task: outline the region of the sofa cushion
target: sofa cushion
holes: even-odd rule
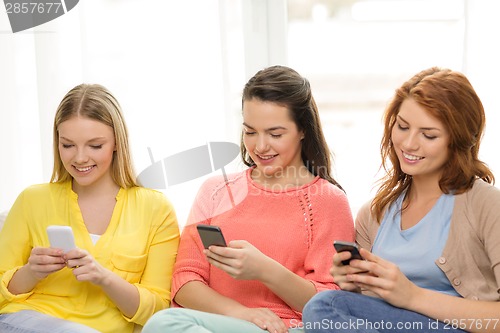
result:
[[[0,230],[2,229],[3,225],[8,213],[7,211],[3,212],[0,212]]]

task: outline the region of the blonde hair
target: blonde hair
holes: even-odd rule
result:
[[[114,151],[111,169],[112,178],[117,185],[124,188],[128,188],[138,186],[132,164],[128,140],[128,133],[119,103],[111,93],[103,86],[96,84],[80,84],[69,91],[64,97],[59,105],[55,116],[53,128],[54,165],[51,178],[51,182],[65,182],[73,178],[65,168],[60,157],[59,146],[59,139],[58,126],[65,121],[73,117],[79,116],[98,121],[112,128],[115,136],[116,151]]]

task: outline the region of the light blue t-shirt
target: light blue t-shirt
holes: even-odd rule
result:
[[[401,230],[401,207],[405,192],[389,208],[382,221],[373,245],[372,252],[378,256],[399,266],[400,270],[417,286],[455,296],[460,296],[454,289],[444,273],[438,267],[435,262],[441,255],[448,237],[452,213],[454,205],[454,194],[443,194],[429,212],[414,226],[405,230]]]

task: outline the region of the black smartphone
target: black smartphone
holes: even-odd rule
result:
[[[342,261],[343,266],[344,265],[349,265],[350,260],[355,259],[363,259],[360,254],[359,252],[359,248],[357,244],[353,242],[342,241],[336,240],[338,241],[334,241],[333,246],[334,244],[335,250],[339,253],[344,251],[348,251],[351,252],[351,258]]]
[[[227,246],[223,235],[220,227],[216,226],[202,224],[198,224],[197,229],[203,244],[207,250],[210,245],[223,246],[223,247]]]

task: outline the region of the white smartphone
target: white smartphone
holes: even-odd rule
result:
[[[69,226],[52,225],[47,227],[47,232],[50,244],[52,248],[58,248],[62,249],[65,253],[72,249],[76,248],[72,228]]]

